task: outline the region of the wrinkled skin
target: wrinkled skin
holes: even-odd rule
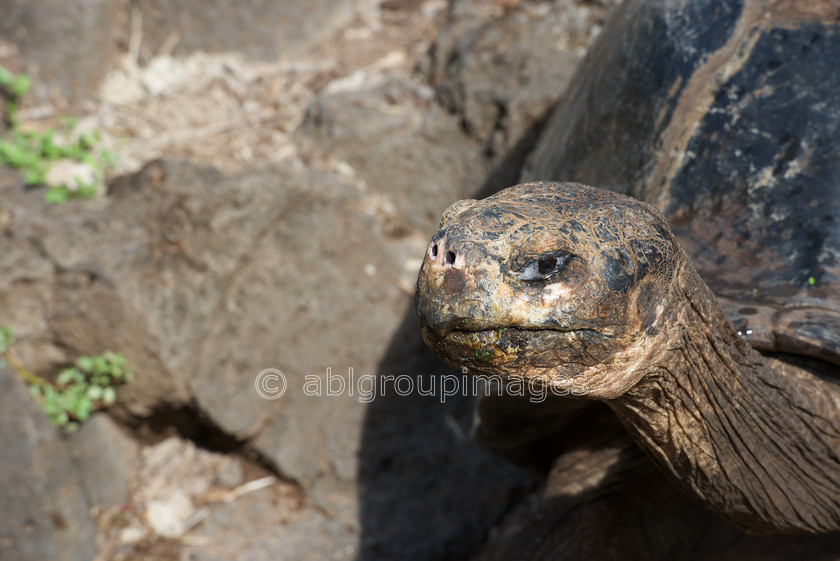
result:
[[[655,209],[628,197],[577,184],[545,182],[515,186],[484,200],[458,202],[444,214],[439,232],[431,240],[418,279],[416,306],[424,339],[435,352],[453,365],[508,381],[521,380],[555,389],[558,394],[604,401],[637,443],[649,453],[666,476],[708,508],[746,531],[762,533],[830,533],[840,531],[840,385],[775,360],[766,360],[741,339]]]

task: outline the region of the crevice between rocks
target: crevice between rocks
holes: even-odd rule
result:
[[[154,445],[170,437],[175,436],[191,442],[198,448],[206,451],[238,457],[247,463],[274,476],[281,481],[302,490],[300,482],[284,473],[267,457],[255,448],[248,439],[241,438],[226,432],[208,417],[193,401],[182,405],[164,405],[157,408],[149,415],[141,417],[122,417],[118,420],[141,445],[148,446]]]

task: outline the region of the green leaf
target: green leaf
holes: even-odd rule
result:
[[[65,203],[69,200],[70,196],[69,192],[66,187],[50,187],[46,192],[44,196],[44,202],[50,204],[61,204]]]
[[[85,150],[91,149],[95,144],[99,140],[100,136],[98,131],[84,132],[79,139],[78,146]]]
[[[13,79],[13,74],[9,70],[4,67],[0,67],[0,85],[6,87],[10,84]]]
[[[24,180],[27,185],[44,185],[46,182],[46,175],[44,171],[39,169],[28,171],[24,174]]]
[[[110,371],[109,370],[108,361],[104,357],[100,356],[91,357],[92,363],[92,367],[89,372],[95,375],[104,374]]]
[[[80,421],[84,421],[88,419],[93,409],[93,405],[91,401],[86,399],[81,399],[76,402],[72,408],[71,412],[76,419]]]
[[[89,184],[85,183],[78,177],[74,177],[74,181],[76,182],[77,188],[74,195],[78,198],[91,199],[96,193],[96,188],[97,184],[95,182]]]
[[[82,380],[66,388],[62,397],[63,401],[68,404],[68,408],[72,408],[74,403],[86,399],[85,395],[87,387],[88,387],[84,380]]]
[[[49,160],[56,160],[62,157],[64,152],[63,148],[54,144],[53,141],[54,131],[48,131],[43,134],[39,140],[40,146],[40,152],[43,157]]]
[[[115,165],[117,157],[106,150],[95,151],[95,147],[99,143],[101,136],[99,131],[88,131],[80,134],[76,140],[67,146],[55,143],[55,134],[60,133],[69,138],[73,138],[73,132],[78,123],[78,119],[71,117],[62,117],[58,130],[53,129],[42,132],[25,132],[20,130],[17,115],[20,98],[26,93],[31,84],[30,77],[23,75],[16,75],[4,68],[0,67],[0,88],[6,92],[5,119],[10,125],[10,133],[6,139],[0,138],[0,163],[20,170],[27,185],[44,185],[48,187],[44,195],[44,201],[48,204],[64,204],[72,198],[92,199],[102,189],[105,175],[104,170]],[[50,162],[64,158],[68,158],[88,165],[95,171],[95,177],[88,184],[75,177],[76,189],[70,190],[67,186],[47,185],[46,180]]]
[[[0,328],[0,354],[4,353],[9,346],[13,343],[14,339],[14,334],[12,328]]]
[[[76,361],[76,366],[84,372],[91,372],[93,368],[93,357],[81,356]]]
[[[67,424],[69,420],[68,414],[64,410],[57,413],[49,416],[51,423],[55,426],[61,427]]]
[[[111,377],[107,374],[102,374],[91,377],[91,383],[96,385],[105,386],[109,386],[112,382]]]
[[[92,385],[87,388],[86,397],[91,400],[96,401],[102,399],[104,391],[103,387],[99,385]]]
[[[59,374],[56,379],[56,384],[60,386],[66,386],[74,382],[77,382],[83,380],[83,377],[79,371],[76,368],[70,367],[62,370]]]
[[[118,157],[114,154],[107,150],[104,149],[100,151],[99,158],[101,165],[105,168],[110,168],[114,166],[118,161]]]
[[[29,390],[32,397],[41,404],[41,408],[53,424],[69,432],[78,429],[80,423],[88,419],[95,410],[112,405],[116,400],[116,391],[114,385],[130,379],[131,368],[123,355],[106,350],[101,356],[82,356],[77,359],[74,366],[61,370],[56,377],[55,385],[46,384],[42,386],[30,385]],[[11,330],[0,328],[0,341],[7,337],[11,337]]]
[[[8,86],[12,95],[18,98],[22,98],[26,94],[30,87],[31,81],[29,77],[25,75],[18,75],[13,79],[12,83]]]

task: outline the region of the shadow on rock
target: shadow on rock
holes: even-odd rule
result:
[[[359,463],[361,544],[357,561],[375,561],[395,559],[436,560],[463,558],[475,552],[486,538],[488,530],[534,482],[529,475],[480,449],[469,437],[474,399],[464,387],[465,381],[472,385],[471,378],[455,371],[437,359],[424,345],[411,307],[393,338],[388,351],[379,367],[377,396],[369,403],[364,424]]]

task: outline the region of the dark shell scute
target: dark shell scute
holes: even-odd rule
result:
[[[771,30],[759,38],[743,68],[724,84],[687,149],[685,162],[676,175],[669,194],[670,204],[665,211],[672,219],[678,237],[696,242],[693,258],[711,280],[728,275],[726,283],[731,288],[733,278],[739,277],[743,289],[795,292],[809,285],[837,283],[840,248],[840,226],[834,217],[840,216],[840,63],[840,35],[835,28],[817,23],[806,23],[797,28]],[[726,247],[716,243],[723,231]]]
[[[670,121],[679,99],[690,79],[715,51],[724,46],[731,37],[743,10],[743,1],[692,0],[672,3],[664,10],[653,3],[627,3],[639,13],[624,20],[629,29],[612,37],[619,44],[604,42],[590,53],[586,66],[610,68],[611,71],[593,78],[592,87],[574,103],[565,105],[548,126],[551,133],[542,140],[547,152],[536,152],[524,178],[536,180],[550,178],[580,181],[629,194],[659,147],[649,141],[658,138]],[[673,89],[667,96],[662,93],[673,85]]]

